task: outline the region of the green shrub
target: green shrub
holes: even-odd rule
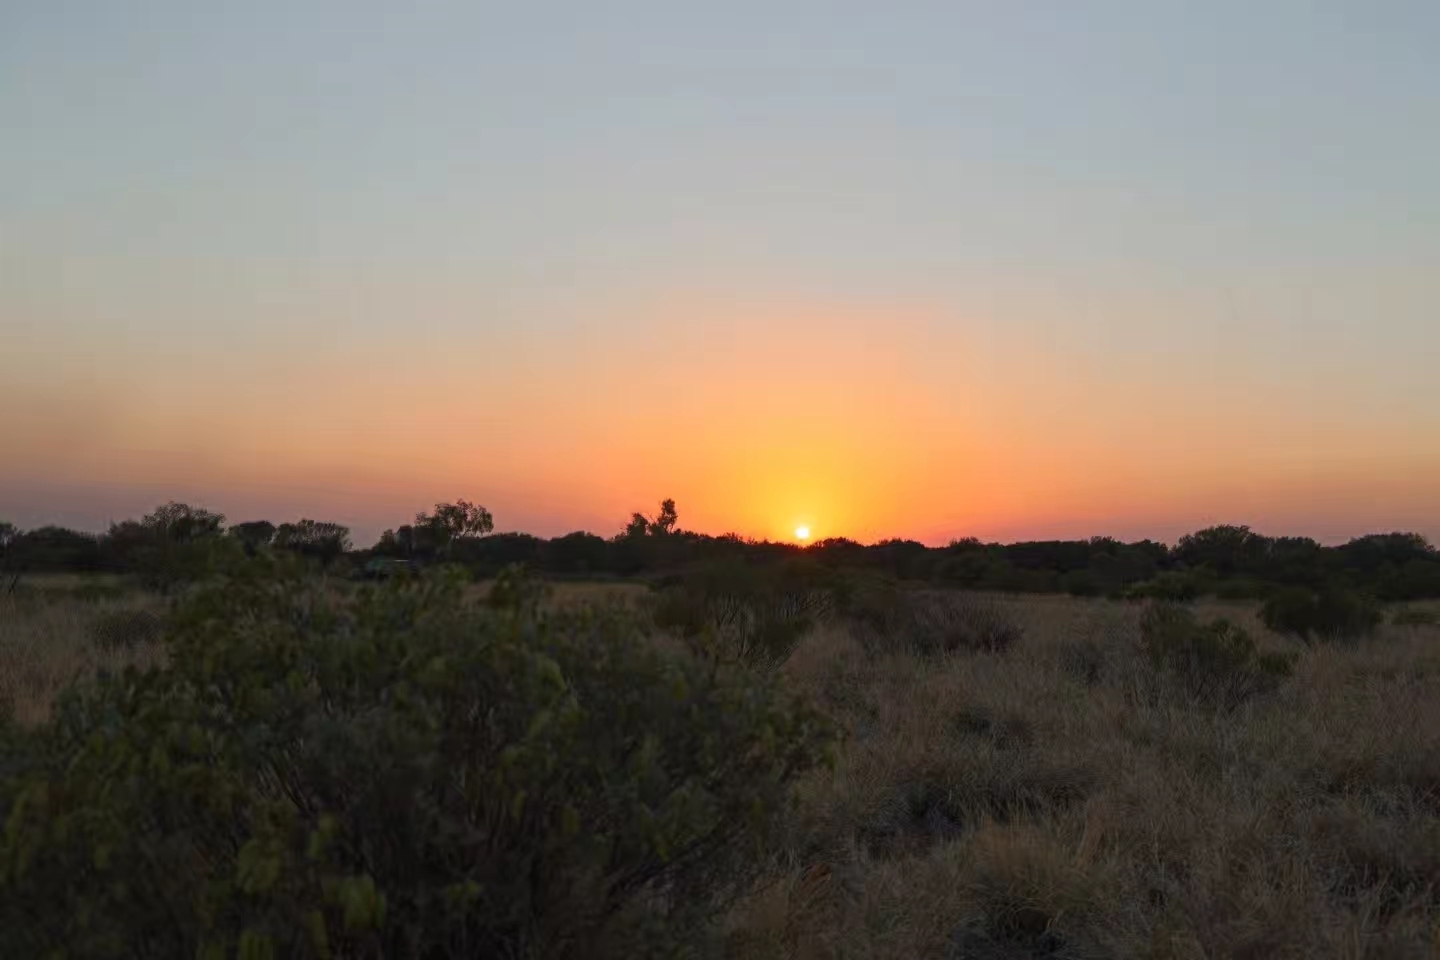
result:
[[[1261,610],[1261,619],[1268,628],[1277,632],[1294,636],[1307,642],[1355,640],[1372,633],[1382,621],[1382,612],[1372,601],[1352,591],[1331,586],[1317,591],[1296,587],[1280,590],[1267,599]]]
[[[103,649],[132,649],[140,644],[159,641],[164,625],[160,617],[147,610],[115,610],[103,613],[91,625],[90,636],[93,643]]]
[[[1293,658],[1282,654],[1261,654],[1253,640],[1242,628],[1224,618],[1202,623],[1189,608],[1172,604],[1156,603],[1147,608],[1141,622],[1142,647],[1152,666],[1158,671],[1174,679],[1190,696],[1223,709],[1232,709],[1253,696],[1273,690],[1293,669]]]
[[[526,605],[466,604],[457,580],[427,579],[344,590],[289,574],[250,571],[189,596],[173,618],[167,668],[98,678],[65,693],[47,724],[29,731],[0,730],[0,956],[313,957],[594,956],[674,953],[697,936],[724,897],[746,881],[790,795],[791,780],[823,756],[829,734],[814,713],[785,696],[772,679],[713,667],[655,644],[620,610],[541,611]]]

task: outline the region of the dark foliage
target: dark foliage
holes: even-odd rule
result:
[[[12,570],[40,573],[61,572],[93,572],[105,568],[99,537],[55,526],[48,526],[13,535],[7,554],[7,562]]]
[[[776,667],[785,661],[811,625],[828,614],[834,602],[823,572],[812,565],[792,562],[766,569],[736,562],[701,565],[669,580],[657,593],[650,610],[656,625],[687,640],[698,653],[717,662],[739,662],[749,666]]]
[[[1330,585],[1317,591],[1299,587],[1283,589],[1267,599],[1261,610],[1262,620],[1270,629],[1297,637],[1307,642],[1356,640],[1373,632],[1382,622],[1383,616],[1378,606],[1359,593]]]
[[[276,530],[272,542],[276,548],[291,551],[322,562],[335,561],[351,548],[349,528],[337,523],[316,521],[309,519],[302,519],[294,523],[281,524]]]
[[[1393,533],[1361,537],[1339,547],[1325,547],[1306,537],[1266,537],[1244,526],[1217,526],[1183,536],[1173,549],[1149,540],[1127,543],[1106,536],[1076,541],[1034,541],[999,545],[967,537],[937,549],[909,540],[885,540],[868,546],[842,538],[826,538],[808,546],[701,534],[681,529],[675,502],[667,499],[653,517],[638,512],[612,537],[577,531],[549,541],[522,533],[492,534],[494,520],[485,508],[460,500],[417,515],[414,523],[387,530],[370,550],[352,551],[346,527],[306,520],[273,527],[265,520],[236,525],[230,533],[252,553],[266,543],[330,563],[349,553],[357,570],[376,555],[423,564],[463,564],[475,578],[489,578],[512,563],[551,576],[662,578],[683,570],[716,563],[777,564],[803,556],[825,569],[858,571],[896,581],[1004,592],[1067,592],[1081,596],[1125,597],[1185,602],[1206,594],[1235,599],[1264,599],[1283,587],[1300,587],[1319,592],[1330,584],[1387,602],[1440,597],[1440,554],[1419,534]],[[26,533],[12,532],[7,562],[12,570],[145,572],[146,551],[134,549],[150,519],[118,525],[100,538],[52,527]],[[196,537],[165,534],[175,542],[190,542]],[[195,517],[224,518],[193,510]]]
[[[276,525],[266,520],[244,522],[231,526],[228,532],[243,544],[247,552],[252,555],[260,549],[270,546],[277,531]]]
[[[1253,640],[1243,629],[1225,618],[1202,623],[1189,608],[1167,603],[1155,603],[1146,610],[1141,623],[1142,646],[1153,667],[1176,682],[1188,695],[1222,709],[1233,709],[1251,697],[1273,690],[1293,669],[1294,657],[1259,652]]]
[[[63,695],[50,722],[32,731],[0,726],[0,955],[8,957],[589,957],[676,954],[696,943],[706,921],[749,872],[786,803],[792,778],[821,757],[828,736],[818,719],[766,679],[662,652],[621,611],[538,612],[516,573],[490,605],[466,604],[455,580],[433,577],[341,591],[302,575],[300,562],[277,554],[185,598],[171,622],[169,668],[100,678]]]
[[[112,525],[101,545],[110,565],[136,575],[144,586],[165,593],[182,584],[201,579],[219,572],[236,560],[243,550],[239,542],[222,537],[224,516],[206,510],[171,501],[137,521],[130,520]]]
[[[1010,621],[992,600],[956,591],[903,590],[890,581],[873,577],[852,577],[841,583],[837,590],[836,609],[870,656],[903,650],[926,657],[966,651],[979,652],[1004,652],[1022,638],[1022,629]]]

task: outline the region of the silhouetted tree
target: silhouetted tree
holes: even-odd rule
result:
[[[91,534],[51,525],[30,530],[16,536],[10,546],[11,563],[15,569],[30,572],[89,572],[100,568],[102,559],[98,538]]]
[[[611,568],[608,544],[603,538],[583,531],[576,531],[561,537],[553,539],[544,544],[541,552],[543,568],[552,572],[566,574],[576,574],[606,572]]]
[[[14,524],[7,522],[0,522],[0,591],[8,593],[13,591],[18,582],[18,572],[11,570],[11,546],[20,534]]]
[[[1341,560],[1347,568],[1368,572],[1374,572],[1388,565],[1401,566],[1412,561],[1437,559],[1436,551],[1422,534],[1394,533],[1369,535],[1353,539],[1336,549]]]
[[[225,519],[223,515],[175,501],[171,501],[159,507],[142,519],[141,526],[171,542],[182,543],[217,534],[223,529]]]
[[[220,514],[172,501],[156,508],[139,521],[129,520],[111,526],[100,547],[112,566],[137,575],[145,585],[163,592],[180,583],[201,579],[215,571],[224,560],[224,548],[219,544],[225,517]]]
[[[1220,525],[1201,530],[1183,537],[1178,542],[1174,551],[1176,558],[1188,566],[1206,566],[1222,577],[1239,572],[1253,570],[1268,552],[1269,542],[1267,538],[1256,534],[1246,525]]]
[[[650,523],[647,517],[637,512],[632,514],[632,518],[623,531],[622,535],[625,539],[634,540],[644,538],[649,533]]]
[[[292,551],[327,562],[334,560],[349,550],[351,545],[349,528],[341,524],[316,521],[303,517],[299,522],[281,524],[274,536],[273,543],[275,547]]]
[[[623,539],[636,539],[664,536],[674,533],[678,518],[675,501],[671,499],[664,499],[660,505],[660,510],[653,520],[639,512],[635,512],[621,534]]]
[[[239,523],[230,527],[229,533],[236,538],[245,546],[247,553],[253,554],[263,547],[271,545],[277,530],[276,525],[266,520]]]
[[[436,548],[448,556],[452,554],[455,545],[458,541],[485,536],[493,530],[493,516],[482,506],[461,499],[453,503],[437,503],[433,514],[417,513],[414,526],[416,530],[425,530]]]
[[[678,519],[678,514],[674,500],[668,498],[662,501],[660,511],[649,526],[649,533],[654,536],[662,536],[671,534],[675,529]]]

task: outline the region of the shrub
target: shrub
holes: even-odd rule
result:
[[[1397,626],[1432,626],[1440,624],[1440,616],[1435,611],[1414,607],[1398,609],[1392,614],[1391,623]]]
[[[341,590],[299,576],[251,571],[188,597],[173,619],[168,667],[80,684],[64,695],[47,725],[1,736],[0,955],[248,957],[473,956],[545,957],[628,955],[686,943],[726,895],[744,881],[787,802],[793,778],[823,755],[828,735],[816,716],[763,677],[715,668],[656,646],[619,610],[547,611],[466,603],[457,580],[428,579]]]
[[[1352,591],[1331,587],[1316,591],[1295,587],[1276,592],[1265,602],[1261,612],[1262,621],[1270,630],[1298,637],[1308,643],[1318,640],[1337,641],[1354,640],[1372,633],[1382,620],[1381,611],[1372,601]]]
[[[1136,584],[1129,589],[1127,596],[1136,599],[1149,599],[1177,603],[1191,602],[1199,598],[1204,591],[1202,582],[1195,574],[1172,571],[1166,571],[1147,581]]]
[[[1175,679],[1190,696],[1224,709],[1232,709],[1253,696],[1273,690],[1293,670],[1293,658],[1282,654],[1261,654],[1253,640],[1242,628],[1223,618],[1202,624],[1188,608],[1172,604],[1154,604],[1146,610],[1141,623],[1142,648],[1155,669]]]
[[[1023,631],[1006,617],[996,603],[972,595],[934,591],[907,591],[873,586],[850,596],[840,608],[850,624],[852,632],[871,655],[899,649],[923,656],[933,656],[963,651],[1004,652],[1021,638]]]
[[[1108,660],[1106,652],[1094,639],[1083,638],[1063,645],[1059,649],[1059,663],[1063,672],[1086,686],[1095,686],[1100,684],[1105,675]]]
[[[656,624],[685,638],[696,651],[713,660],[774,668],[786,661],[805,633],[832,608],[832,597],[811,572],[786,568],[764,569],[736,563],[703,565],[673,579],[662,587],[651,609]]]
[[[531,575],[521,565],[511,565],[502,569],[496,578],[487,597],[487,603],[495,609],[508,609],[531,613],[536,613],[550,594],[549,585],[544,581]]]
[[[101,649],[130,649],[140,644],[158,641],[163,631],[163,622],[158,616],[148,610],[113,610],[100,615],[92,625],[90,633],[92,641]]]
[[[1224,600],[1257,600],[1266,597],[1269,587],[1264,583],[1251,577],[1235,577],[1216,580],[1213,584],[1213,593],[1216,598]]]

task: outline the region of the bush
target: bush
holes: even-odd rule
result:
[[[906,591],[883,585],[870,585],[849,595],[838,607],[850,625],[852,632],[870,655],[902,649],[921,656],[933,656],[963,651],[1004,652],[1021,638],[1023,631],[1006,617],[1001,609],[992,601],[966,594],[935,591]]]
[[[1169,571],[1160,574],[1150,580],[1136,584],[1129,589],[1127,595],[1134,599],[1149,599],[1177,603],[1191,602],[1199,598],[1204,591],[1200,580],[1195,574]]]
[[[458,581],[432,578],[342,590],[301,577],[252,570],[190,596],[173,618],[168,667],[99,679],[66,692],[46,725],[22,733],[8,726],[0,742],[0,955],[89,957],[586,956],[647,954],[688,942],[730,891],[746,881],[788,798],[792,779],[822,756],[829,736],[816,716],[768,680],[660,650],[619,610],[540,611],[531,607],[465,603]]]
[[[1268,628],[1277,632],[1294,636],[1308,643],[1318,640],[1335,641],[1353,640],[1371,634],[1382,621],[1382,613],[1374,603],[1355,592],[1333,587],[1315,591],[1297,587],[1284,589],[1272,595],[1262,607],[1261,619]]]
[[[1100,684],[1105,675],[1108,658],[1105,650],[1095,641],[1089,637],[1064,644],[1059,649],[1059,664],[1064,673],[1086,686],[1095,686]]]
[[[1273,690],[1293,669],[1293,658],[1282,654],[1260,654],[1253,640],[1242,628],[1223,618],[1202,624],[1188,608],[1172,604],[1154,604],[1146,610],[1141,622],[1142,648],[1154,668],[1176,680],[1189,696],[1224,709],[1232,709],[1253,696]]]
[[[1440,624],[1440,615],[1434,611],[1420,608],[1403,608],[1395,611],[1392,616],[1391,623],[1397,626],[1432,626]]]
[[[510,565],[500,570],[485,601],[493,608],[514,610],[535,614],[550,595],[550,587],[545,581],[530,575],[524,567],[519,565]]]
[[[163,631],[163,621],[155,614],[146,610],[113,610],[100,615],[92,625],[90,635],[93,643],[103,649],[132,649],[140,644],[158,641]]]
[[[833,599],[816,572],[793,567],[760,568],[734,563],[705,565],[691,570],[663,585],[651,609],[655,624],[688,640],[696,651],[713,660],[770,668],[779,666],[789,657],[805,633],[831,610]]]

